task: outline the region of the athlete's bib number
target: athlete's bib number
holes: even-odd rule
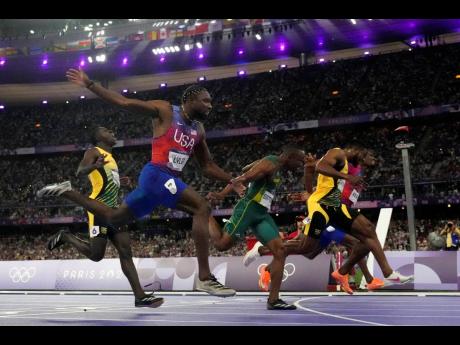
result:
[[[350,197],[349,195],[349,199],[353,204],[356,203],[359,197],[359,192],[354,189],[353,188],[353,192],[352,190]]]
[[[92,238],[98,236],[100,233],[100,227],[98,226],[92,226],[92,227],[90,231],[90,238]]]
[[[168,167],[176,171],[182,171],[189,157],[187,154],[180,153],[178,152],[170,151],[169,154],[169,160]]]
[[[119,174],[117,170],[112,170],[112,174],[114,183],[119,187],[120,187],[120,179]]]
[[[275,196],[271,193],[267,191],[263,194],[261,199],[259,203],[263,206],[267,208],[268,209],[270,209],[272,201],[273,201],[274,197]]]

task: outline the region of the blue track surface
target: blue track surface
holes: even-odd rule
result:
[[[271,311],[266,309],[266,296],[250,296],[240,295],[225,299],[205,295],[193,296],[164,295],[165,303],[158,309],[134,308],[132,295],[69,295],[51,294],[47,295],[35,294],[2,294],[0,300],[0,325],[47,325],[51,326],[64,325],[125,325],[130,326],[151,325],[210,325],[240,325],[244,326],[295,325],[303,326],[350,325],[364,326],[369,325],[451,325],[460,326],[460,296],[430,296],[380,295],[368,294],[350,296],[344,295],[320,295],[284,296],[283,299],[297,305],[299,309],[292,311]]]

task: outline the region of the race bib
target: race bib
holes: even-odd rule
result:
[[[259,203],[263,206],[267,208],[268,209],[270,209],[272,201],[273,201],[274,197],[275,196],[271,193],[267,191],[263,194],[261,199]]]
[[[90,231],[90,238],[96,237],[98,234],[99,236],[100,230],[99,226],[92,226],[92,227]]]
[[[119,172],[116,170],[112,170],[112,173],[113,179],[115,183],[119,188],[120,186],[120,181]]]
[[[345,180],[343,179],[338,179],[337,182],[337,187],[340,192],[342,192],[344,188],[345,182]]]
[[[177,152],[171,151],[169,153],[169,160],[168,167],[176,171],[182,171],[185,166],[186,162],[188,161],[189,155]]]
[[[349,195],[349,199],[353,204],[356,203],[359,197],[359,192],[354,189],[353,188],[353,192],[352,190],[350,197]]]

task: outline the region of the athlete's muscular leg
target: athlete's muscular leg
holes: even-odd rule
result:
[[[135,267],[132,257],[132,252],[130,242],[130,237],[128,232],[116,232],[111,239],[111,240],[117,250],[119,254],[120,262],[122,270],[129,282],[136,298],[140,299],[147,296],[141,286],[136,268]]]
[[[338,272],[343,275],[348,274],[352,269],[357,262],[362,271],[367,283],[372,282],[373,278],[368,269],[366,263],[365,256],[370,252],[369,248],[357,239],[350,235],[346,234],[342,243],[344,245],[350,250],[350,256],[341,267]]]
[[[212,215],[210,214],[208,224],[209,230],[209,234],[212,242],[215,248],[219,251],[225,251],[231,248],[234,243],[232,238],[227,233],[223,231],[221,227]],[[187,205],[181,204],[180,206],[182,210],[187,212],[193,215],[193,207]]]
[[[225,251],[229,249],[233,246],[234,242],[232,238],[228,233],[223,231],[221,227],[212,215],[209,218],[209,233],[214,246],[217,250],[221,251]]]
[[[178,203],[177,208],[184,211],[192,213],[193,217],[192,232],[192,236],[195,242],[199,271],[199,280],[207,280],[211,274],[209,264],[209,218],[211,214],[211,210],[207,201],[193,189],[191,187],[187,187],[181,195]]]
[[[75,248],[82,254],[91,260],[97,262],[103,259],[105,253],[107,241],[106,239],[101,237],[97,237],[91,238],[89,243],[78,238],[74,235],[69,233],[63,233],[63,241],[70,244]]]
[[[285,260],[286,256],[286,251],[283,243],[281,238],[275,238],[267,243],[266,245],[273,254],[273,259],[270,265],[270,270],[271,284],[269,296],[268,301],[272,303],[279,299],[279,293],[282,281],[284,269]]]
[[[73,190],[71,191],[67,191],[61,194],[61,196],[76,203],[84,208],[88,211],[103,219],[106,222],[114,226],[119,226],[123,225],[127,223],[131,220],[135,218],[129,209],[126,203],[124,201],[118,209],[114,209],[97,200],[91,199]]]
[[[384,277],[388,277],[393,271],[386,258],[382,248],[379,242],[375,231],[375,227],[367,218],[360,214],[355,219],[352,224],[351,229],[351,235],[359,239],[362,243],[368,247],[373,254],[381,269]]]

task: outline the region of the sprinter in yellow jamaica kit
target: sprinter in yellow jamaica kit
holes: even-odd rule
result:
[[[89,242],[84,241],[75,236],[67,229],[61,230],[49,239],[48,249],[52,250],[66,243],[70,244],[89,259],[96,262],[103,259],[105,252],[108,238],[113,243],[119,254],[121,267],[131,286],[134,294],[136,307],[159,307],[163,302],[163,298],[156,297],[152,294],[146,294],[142,289],[132,257],[129,234],[124,227],[117,228],[110,224],[106,223],[88,211]],[[92,140],[95,147],[88,149],[79,165],[76,175],[81,176],[87,175],[92,185],[91,199],[95,199],[112,208],[118,207],[118,196],[121,185],[129,185],[129,178],[125,177],[120,179],[117,164],[112,155],[112,147],[117,143],[113,131],[104,127],[96,126],[91,131]]]
[[[362,258],[366,255],[369,249],[373,254],[380,267],[385,278],[385,285],[410,282],[414,276],[405,276],[393,270],[389,264],[378,240],[374,225],[365,217],[341,202],[342,191],[346,181],[354,186],[363,187],[365,183],[362,176],[348,174],[348,161],[355,166],[362,162],[367,150],[358,143],[348,144],[344,149],[336,148],[330,149],[318,162],[315,169],[318,174],[317,186],[316,191],[311,194],[307,201],[308,217],[304,220],[305,226],[303,235],[299,236],[300,244],[300,252],[289,248],[287,252],[300,254],[307,253],[320,247],[320,236],[328,225],[341,229],[345,232],[357,238],[361,243],[356,245],[350,257],[340,270],[333,272],[333,277],[344,287],[348,287],[348,271]]]

